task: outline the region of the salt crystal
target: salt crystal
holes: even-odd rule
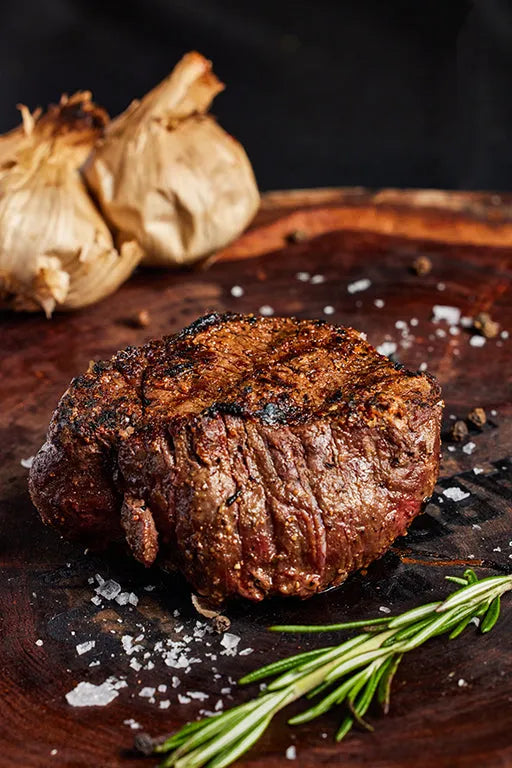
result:
[[[396,343],[388,341],[385,341],[377,347],[377,351],[382,355],[389,356],[395,353],[397,349]]]
[[[155,666],[153,662],[151,661],[149,661],[145,666],[144,668],[147,670],[152,670],[154,667]]]
[[[101,585],[105,583],[105,579],[99,574],[95,574],[95,578],[99,585]]]
[[[437,289],[442,292],[443,291],[445,290],[446,286],[443,282],[439,282],[437,285]]]
[[[136,730],[134,729],[139,729],[142,727],[137,721],[132,718],[123,721],[123,724],[128,725],[131,729]]]
[[[446,333],[443,328],[440,328],[436,329],[435,333],[438,338],[444,338],[446,337]]]
[[[165,693],[167,690],[167,685],[163,684],[159,684],[161,685],[158,685],[158,692],[163,693]]]
[[[419,322],[418,319],[414,317],[412,318],[411,318],[409,322],[412,327],[417,327]]]
[[[180,694],[178,694],[178,700],[180,704],[186,704],[190,703],[191,699],[184,695]]]
[[[204,701],[209,698],[209,695],[203,692],[197,691],[187,691],[186,694],[191,699],[202,701]]]
[[[144,588],[144,590],[150,592],[156,589],[156,586],[154,585],[146,585]]]
[[[150,698],[154,696],[155,692],[156,689],[152,687],[146,686],[141,689],[139,693],[139,697],[146,698]]]
[[[433,315],[432,320],[436,323],[441,321],[445,321],[450,325],[456,325],[459,323],[461,316],[461,310],[452,306],[438,305],[434,305],[432,311]]]
[[[493,552],[502,552],[502,550],[500,546],[498,546],[493,549]]]
[[[93,649],[95,647],[96,643],[94,640],[90,640],[76,645],[76,650],[78,655],[81,655],[86,653]]]
[[[374,302],[375,307],[381,309],[379,308],[383,308],[385,306],[385,302],[381,299],[375,299]]]
[[[458,687],[467,687],[468,684],[467,683],[463,678],[460,678],[458,681]]]
[[[132,592],[129,595],[128,601],[131,605],[136,606],[137,606],[139,600],[136,594]]]
[[[469,455],[473,453],[476,448],[476,444],[473,442],[469,442],[463,446],[462,451],[467,454]]]
[[[302,281],[300,282],[305,282],[309,281],[310,277],[310,273],[306,272],[298,272],[295,276],[297,280]]]
[[[75,707],[98,706],[106,706],[119,695],[111,679],[110,678],[99,685],[95,685],[87,682],[81,682],[77,684],[74,689],[67,693],[65,697],[69,705]]]
[[[334,314],[335,310],[334,306],[328,305],[323,308],[323,313],[327,315],[330,315]]]
[[[121,605],[126,605],[129,601],[129,593],[127,592],[120,592],[115,599],[118,604]]]
[[[449,333],[453,336],[461,335],[460,334],[460,329],[456,326],[450,326],[449,329]]]
[[[180,679],[178,677],[174,676],[171,679],[171,683],[173,688],[177,688],[181,683]]]
[[[469,623],[473,623],[475,626],[479,627],[480,623],[480,618],[475,616],[476,617],[472,617]]]
[[[237,298],[243,296],[244,294],[244,290],[241,286],[237,285],[232,286],[232,287],[230,292],[232,296]]]
[[[32,466],[35,456],[31,456],[25,459],[23,457],[20,461],[20,463],[23,468],[30,469]]]
[[[484,336],[474,335],[470,338],[469,342],[471,346],[476,347],[483,347],[486,343],[486,339]]]
[[[320,274],[317,274],[312,276],[310,280],[311,284],[321,284],[325,282],[325,276]]]
[[[482,530],[481,526],[478,524],[473,524],[472,527],[473,529],[478,530]]]
[[[351,294],[367,290],[371,286],[371,282],[368,278],[363,278],[349,284],[347,287],[347,291]]]
[[[464,492],[461,488],[455,487],[450,487],[443,490],[443,495],[452,500],[456,502],[467,498],[471,495],[467,492]]]
[[[231,687],[225,687],[220,691],[222,695],[229,695],[231,692]]]
[[[399,320],[395,322],[395,328],[399,330],[407,330],[407,326],[408,327],[406,322]]]
[[[426,362],[422,362],[419,366],[418,370],[421,372],[423,372],[427,370],[427,364]]]
[[[286,749],[286,759],[291,760],[295,760],[297,755],[296,750],[296,748],[293,744]]]
[[[166,699],[168,700],[161,700],[159,703],[159,707],[162,709],[167,709],[169,708],[171,704],[170,700]]]
[[[91,667],[98,666],[100,665],[100,661],[99,660],[95,660],[91,662],[90,662],[88,666]]]
[[[223,703],[222,699],[219,699],[216,703],[214,709],[216,710],[214,711],[219,711],[223,709]]]
[[[108,600],[114,600],[121,591],[121,585],[116,582],[116,581],[109,579],[96,588],[96,593],[100,596]]]
[[[134,656],[130,661],[130,662],[129,666],[138,672],[142,667],[142,665],[137,660]]]
[[[258,310],[260,315],[265,316],[270,316],[274,315],[274,309],[269,305],[263,305]]]
[[[473,469],[473,473],[476,475],[478,475],[484,472],[484,469],[479,467],[474,467]]]
[[[91,602],[96,605],[99,606],[101,603],[102,602],[100,597],[97,595],[96,595],[91,598]]]
[[[241,656],[244,656],[249,655],[253,653],[254,649],[249,647],[239,652],[240,657]]]
[[[57,755],[58,751],[58,750],[54,748],[50,751],[50,755],[53,756]]]
[[[500,335],[501,335],[501,338],[505,340],[509,338],[509,333],[507,330],[503,330]]]
[[[236,650],[241,638],[238,636],[228,632],[224,633],[220,644],[226,649],[221,653],[224,655],[235,656],[238,650]]]
[[[387,614],[391,613],[391,609],[388,607],[384,606],[380,606],[379,609],[380,612]]]

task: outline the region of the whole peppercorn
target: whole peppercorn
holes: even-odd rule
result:
[[[468,428],[466,424],[463,420],[457,420],[453,425],[450,432],[453,440],[457,442],[461,442],[468,436],[469,432]]]
[[[482,428],[485,424],[487,420],[486,414],[484,409],[480,407],[475,407],[468,413],[467,420],[477,427]]]
[[[420,256],[413,262],[413,271],[419,276],[424,276],[430,273],[432,267],[432,263],[430,259],[426,256]]]

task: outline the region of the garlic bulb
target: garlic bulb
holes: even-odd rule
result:
[[[59,105],[50,107],[45,115],[31,114],[27,108],[21,106],[23,125],[0,138],[0,305],[25,310],[43,309],[49,317],[56,307],[68,309],[84,306],[100,299],[114,291],[130,274],[142,255],[136,243],[126,241],[120,253],[115,249],[110,231],[88,194],[79,170],[108,120],[106,113],[91,102],[90,92],[80,92],[69,98],[63,96]]]
[[[258,190],[250,163],[241,145],[221,128],[206,112],[213,99],[224,87],[211,71],[211,62],[193,51],[184,57],[170,75],[139,102],[135,102],[107,128],[105,138],[98,142],[84,169],[85,176],[107,221],[118,234],[118,245],[135,239],[144,251],[144,264],[163,265],[190,263],[222,247],[239,235],[256,212],[259,202]]]

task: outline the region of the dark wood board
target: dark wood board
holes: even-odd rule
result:
[[[285,653],[331,643],[332,637],[275,636],[264,629],[271,622],[322,622],[378,615],[381,605],[399,611],[449,592],[443,577],[473,563],[483,575],[512,571],[512,343],[507,337],[487,341],[483,347],[471,346],[469,329],[452,336],[445,323],[432,323],[433,305],[457,306],[465,317],[487,309],[505,330],[512,330],[512,198],[486,194],[342,190],[269,194],[253,227],[238,242],[191,272],[140,271],[116,295],[89,309],[53,317],[2,314],[0,349],[0,503],[0,767],[132,768],[146,764],[130,752],[134,733],[123,721],[133,718],[152,734],[169,731],[222,698],[226,706],[251,694],[225,682]],[[463,416],[476,404],[494,412],[485,428],[469,435],[476,447],[472,455],[444,440],[442,470],[436,495],[407,535],[364,575],[355,575],[343,586],[305,602],[274,600],[258,605],[240,603],[229,607],[233,632],[241,637],[240,648],[254,648],[250,656],[222,656],[219,635],[205,638],[212,646],[196,645],[201,660],[188,674],[168,668],[153,650],[155,668],[136,671],[121,648],[121,635],[137,636],[144,626],[143,644],[152,650],[156,641],[174,636],[179,623],[193,629],[196,619],[184,581],[134,564],[121,552],[89,554],[42,526],[26,492],[27,471],[19,463],[41,445],[53,408],[72,376],[121,347],[179,329],[208,310],[256,311],[266,304],[278,314],[319,317],[364,330],[376,346],[387,340],[397,343],[396,357],[413,369],[426,362],[442,383],[446,404],[445,431],[452,415]],[[290,728],[281,717],[242,763],[253,766],[287,765],[286,747],[296,744],[298,765],[370,766],[374,768],[512,766],[512,599],[504,600],[503,615],[494,632],[482,638],[473,628],[452,643],[436,640],[404,660],[397,676],[389,716],[372,715],[375,733],[355,731],[339,746],[331,740],[340,715],[331,714],[311,725]],[[106,708],[72,708],[64,697],[79,681],[102,682],[111,675],[125,678],[128,684]],[[92,604],[95,573],[115,580],[139,597],[138,605]],[[142,687],[168,683],[174,673],[182,678],[181,688],[157,694],[155,704],[138,695]],[[419,278],[410,267],[420,253],[429,256],[433,266],[430,274]],[[177,704],[177,691],[208,691],[209,701]],[[441,491],[454,485],[471,493],[464,501],[452,502]],[[137,329],[131,321],[141,309],[150,311],[151,325]],[[350,293],[346,286],[365,277],[372,283],[365,291]],[[298,228],[309,236],[303,242],[289,243],[285,236]],[[95,649],[78,656],[76,644],[95,639]],[[326,278],[304,281],[295,277],[300,271]],[[234,284],[245,289],[241,298],[230,295]],[[219,654],[215,662],[204,657],[205,650]],[[159,708],[160,699],[171,699],[169,709]],[[400,322],[405,320],[409,332],[404,339]],[[231,696],[218,693],[226,685],[232,688]]]

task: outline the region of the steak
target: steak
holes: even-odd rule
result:
[[[378,353],[359,332],[316,320],[209,314],[177,334],[118,352],[109,362],[92,363],[85,374],[73,380],[52,418],[46,441],[36,457],[30,473],[30,494],[44,521],[68,537],[77,537],[97,547],[124,537],[135,558],[148,566],[157,560],[163,567],[180,569],[198,593],[218,602],[233,594],[256,600],[275,594],[305,597],[341,583],[350,572],[365,566],[386,551],[396,537],[403,534],[433,490],[438,470],[442,403],[438,382],[428,374],[411,372]]]

